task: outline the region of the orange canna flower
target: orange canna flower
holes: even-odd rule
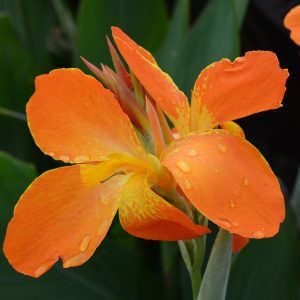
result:
[[[35,277],[42,275],[61,258],[65,268],[81,265],[89,259],[106,234],[118,209],[120,221],[125,230],[134,235],[145,239],[172,240],[190,239],[209,232],[208,228],[193,223],[188,216],[164,199],[152,189],[156,186],[166,186],[172,182],[169,173],[161,167],[157,158],[146,152],[135,131],[128,117],[122,110],[113,93],[103,87],[97,80],[77,69],[57,69],[45,75],[38,76],[35,83],[36,89],[26,108],[29,127],[36,143],[42,151],[54,158],[73,165],[59,168],[46,172],[36,179],[23,194],[15,208],[13,217],[8,226],[4,246],[4,252],[10,263],[17,271]]]
[[[290,10],[287,14],[284,19],[284,26],[291,31],[290,36],[293,41],[298,45],[300,46],[300,5],[298,5]]]
[[[163,151],[160,158],[164,166],[168,168],[185,195],[200,213],[219,226],[234,234],[233,245],[233,252],[237,252],[247,244],[249,238],[259,239],[273,236],[278,232],[280,223],[284,220],[285,213],[284,200],[278,181],[268,164],[259,151],[245,139],[243,131],[233,120],[259,112],[280,107],[285,90],[285,83],[289,72],[280,68],[276,55],[268,51],[251,51],[246,53],[244,57],[237,58],[234,62],[224,59],[210,65],[201,72],[195,84],[190,105],[186,96],[177,87],[170,77],[160,69],[152,55],[137,44],[119,28],[113,26],[112,31],[114,40],[120,52],[131,70],[140,82],[152,99],[166,114],[175,126],[175,130],[181,137]]]

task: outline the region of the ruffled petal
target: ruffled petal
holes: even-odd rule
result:
[[[192,130],[205,130],[210,129],[221,123],[228,121],[233,120],[266,110],[275,109],[281,106],[281,102],[285,91],[285,83],[288,76],[288,71],[279,67],[278,59],[274,53],[267,51],[250,51],[245,54],[245,56],[237,58],[234,62],[224,59],[209,66],[201,72],[195,84],[192,94],[191,114],[192,116]]]
[[[108,163],[98,164],[98,169],[93,178],[91,172],[95,172],[95,165],[89,170],[89,165],[78,165],[59,168],[47,172],[38,177],[25,192],[15,207],[14,216],[9,223],[4,244],[4,252],[9,262],[17,271],[33,277],[39,277],[50,268],[61,258],[65,268],[81,265],[90,258],[107,233],[118,207],[121,190],[127,179],[125,175],[116,175],[105,181],[106,176],[111,175],[112,170]]]
[[[244,237],[255,238],[271,237],[278,232],[280,223],[283,221],[285,213],[284,200],[278,181],[266,161],[258,150],[243,138],[223,130],[213,130],[200,134],[195,134],[179,140],[164,151],[162,155],[162,164],[168,168],[187,197],[198,210],[213,222],[232,233],[236,233]]]
[[[129,180],[125,187],[124,187],[119,208],[119,215],[121,224],[126,231],[135,236],[146,239],[171,241],[178,240],[184,240],[193,238],[211,232],[208,228],[198,225],[193,224],[189,218],[181,211],[163,199],[152,190],[147,182],[146,176],[138,175],[133,175]]]
[[[241,251],[249,242],[250,241],[249,238],[246,238],[236,234],[233,234],[232,245],[232,253],[235,254]]]
[[[289,11],[287,15],[285,16],[284,21],[284,26],[291,31],[290,36],[293,41],[300,46],[300,4]]]
[[[119,50],[129,67],[147,91],[165,112],[177,128],[181,134],[185,134],[189,132],[190,124],[190,109],[188,101],[185,95],[177,87],[168,74],[164,73],[156,64],[152,56],[149,59],[149,53],[141,47],[139,46],[132,40],[120,29],[116,27],[112,27],[112,32],[114,40]]]
[[[37,144],[43,152],[65,162],[73,162],[78,163],[96,161],[101,161],[108,155],[113,152],[120,152],[139,157],[143,157],[145,153],[132,126],[128,117],[122,110],[111,92],[103,87],[97,80],[90,76],[86,75],[78,69],[58,69],[52,71],[48,74],[36,77],[36,90],[28,103],[26,108],[30,130]]]

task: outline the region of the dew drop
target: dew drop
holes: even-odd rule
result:
[[[233,227],[238,227],[238,223],[234,222],[232,224]]]
[[[252,234],[253,238],[255,238],[260,239],[265,237],[265,233],[259,230],[257,231],[256,231]]]
[[[195,149],[190,149],[187,154],[188,154],[188,156],[192,157],[196,157],[198,154],[197,150]]]
[[[104,197],[100,197],[100,200],[103,205],[108,205],[110,202],[110,198],[109,200],[108,195],[104,195]]]
[[[243,183],[246,187],[247,186],[249,185],[249,181],[248,178],[244,177],[243,179]]]
[[[192,186],[191,182],[187,179],[184,180],[184,185],[187,190],[188,188],[188,190],[192,188]]]
[[[82,253],[76,255],[68,259],[63,263],[63,267],[66,268],[82,265],[81,264],[85,261],[86,257],[86,253],[82,252]]]
[[[225,145],[220,143],[217,145],[219,151],[224,154],[227,152],[227,149]]]
[[[67,155],[61,155],[60,157],[59,155],[59,160],[65,161],[66,162],[70,161],[70,157]]]
[[[229,201],[229,205],[232,209],[233,208],[237,205],[236,204],[235,200],[231,199]]]
[[[219,174],[218,173],[220,172],[218,168],[216,166],[214,169],[215,173]]]
[[[89,245],[91,240],[91,236],[90,235],[86,235],[82,240],[80,244],[79,249],[82,253],[83,252],[87,249]]]
[[[48,270],[48,266],[46,265],[42,265],[34,272],[36,273],[34,273],[36,277],[39,277],[40,276]]]
[[[191,172],[191,168],[186,162],[182,161],[178,162],[177,161],[177,166],[182,172],[187,173]]]
[[[219,225],[228,229],[229,228],[232,226],[231,222],[226,219],[225,219],[221,218],[223,219],[218,219],[216,220]]]
[[[84,155],[78,155],[80,156],[76,156],[74,159],[74,162],[77,163],[85,162],[89,161],[89,157]]]
[[[107,228],[108,224],[108,220],[103,220],[103,221],[100,225],[98,231],[98,235],[102,236],[105,232]]]

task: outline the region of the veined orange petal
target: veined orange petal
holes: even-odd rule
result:
[[[139,46],[132,40],[120,29],[116,27],[112,27],[112,32],[116,45],[130,68],[150,95],[159,105],[163,109],[182,135],[188,133],[190,128],[190,109],[188,101],[185,95],[177,87],[170,77],[159,68],[154,61],[145,54],[145,50]]]
[[[52,71],[48,74],[36,77],[36,90],[28,103],[26,108],[28,119],[28,123],[35,141],[42,151],[62,161],[79,163],[103,160],[108,154],[114,152],[120,152],[139,157],[143,157],[145,153],[132,126],[128,117],[122,110],[111,92],[103,87],[97,80],[90,76],[86,75],[78,69],[58,69]]]
[[[237,58],[234,62],[224,59],[218,62],[212,64],[203,70],[196,81],[192,94],[191,114],[192,116],[192,130],[205,130],[210,129],[221,123],[247,116],[252,114],[271,109],[275,109],[281,106],[281,102],[285,91],[285,83],[288,76],[288,71],[279,67],[278,59],[274,53],[267,51],[250,51],[245,54],[245,56]]]
[[[107,233],[118,207],[120,196],[120,192],[127,179],[125,175],[117,175],[102,183],[101,182],[111,171],[107,164],[98,164],[98,171],[93,175],[97,177],[92,180],[88,171],[89,165],[77,165],[59,168],[47,172],[38,177],[24,193],[15,208],[14,215],[8,226],[4,246],[4,252],[9,262],[17,271],[33,277],[39,277],[55,264],[61,258],[65,268],[81,265],[90,258]]]
[[[233,234],[232,245],[232,253],[235,254],[241,251],[249,242],[250,241],[249,238],[246,238],[236,234]]]
[[[181,211],[163,199],[152,190],[147,182],[147,177],[140,175],[133,175],[125,186],[123,190],[119,208],[119,215],[121,224],[126,231],[135,236],[146,239],[157,240],[164,240],[169,241],[190,239],[211,232],[208,228],[198,225],[193,224],[191,220]]]
[[[257,149],[244,139],[237,135],[233,135],[223,130],[212,130],[201,134],[196,134],[180,139],[162,153],[162,164],[168,168],[187,197],[196,208],[210,220],[226,230],[244,237],[255,238],[271,237],[277,233],[285,215],[284,200],[278,181],[268,164]]]
[[[242,128],[236,122],[230,121],[226,121],[228,122],[221,123],[220,126],[221,128],[230,132],[230,133],[238,135],[244,138],[245,138],[245,134]]]
[[[284,26],[291,31],[290,36],[293,41],[297,44],[300,45],[300,5],[298,5],[296,6],[288,12],[284,19]]]

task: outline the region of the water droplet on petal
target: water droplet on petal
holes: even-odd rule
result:
[[[187,179],[184,180],[184,185],[186,189],[191,189],[192,187],[192,186],[191,182]]]
[[[231,222],[226,219],[222,218],[223,219],[217,219],[216,221],[219,226],[227,228],[227,229],[231,227],[232,226]]]
[[[63,263],[63,267],[66,268],[77,266],[81,265],[86,259],[86,255],[87,256],[85,252],[83,252],[79,254],[72,257],[68,259]]]
[[[234,190],[234,195],[238,196],[239,194],[238,190]]]
[[[49,267],[47,266],[49,265],[42,265],[34,272],[36,273],[34,273],[36,277],[39,277],[40,276],[47,271]]]
[[[252,234],[253,238],[255,238],[260,239],[265,237],[265,233],[259,230],[257,231],[256,231]]]
[[[217,145],[219,151],[224,154],[227,152],[227,149],[225,145],[220,143]]]
[[[232,226],[237,227],[238,227],[238,225],[235,221],[234,223],[233,221]]]
[[[110,202],[110,198],[108,198],[108,195],[104,195],[103,197],[100,197],[100,200],[103,205],[108,205]]]
[[[182,172],[187,173],[191,172],[191,168],[186,162],[182,161],[178,162],[177,161],[177,166]]]
[[[219,174],[218,173],[220,172],[218,168],[216,166],[214,169],[215,173]]]
[[[89,235],[88,235],[84,237],[81,242],[79,248],[80,251],[83,252],[87,249],[89,245],[91,240],[91,236]]]
[[[76,156],[74,159],[74,162],[77,163],[85,162],[89,161],[89,157],[84,155],[78,155],[80,156]]]
[[[231,199],[229,201],[229,205],[232,209],[233,208],[237,205],[236,204],[235,200]]]
[[[192,157],[196,157],[198,155],[198,151],[195,149],[190,149],[187,154],[188,154],[188,156]]]
[[[108,224],[108,220],[103,220],[99,227],[98,231],[98,235],[102,236],[106,231]]]
[[[59,160],[61,160],[65,162],[66,162],[70,161],[70,157],[67,155],[61,155],[60,157],[59,155]]]
[[[246,187],[247,186],[249,185],[249,181],[248,178],[244,177],[243,179],[243,183]]]

